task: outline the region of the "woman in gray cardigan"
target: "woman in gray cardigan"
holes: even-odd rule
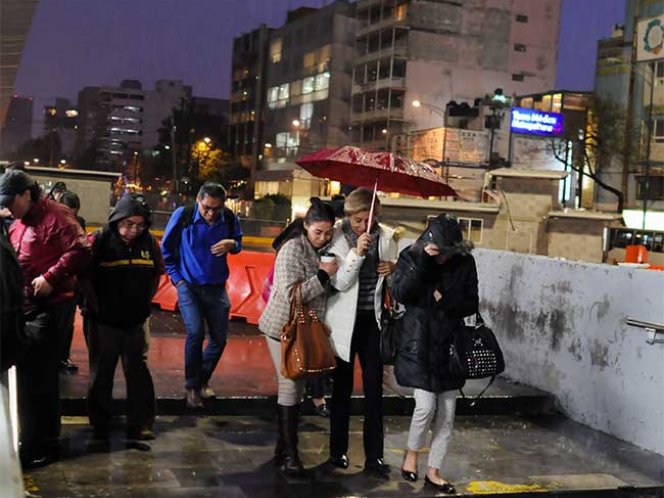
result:
[[[305,383],[304,379],[292,380],[281,376],[281,359],[280,332],[289,319],[291,290],[294,284],[301,281],[302,299],[323,318],[330,278],[337,272],[337,262],[321,263],[319,254],[328,244],[332,237],[335,218],[332,208],[317,198],[311,198],[311,205],[304,218],[301,228],[293,231],[291,237],[280,246],[275,262],[274,281],[267,305],[259,321],[259,329],[267,338],[268,347],[276,369],[278,381],[278,438],[275,450],[275,461],[283,472],[291,476],[300,476],[304,472],[297,448],[297,432],[299,407],[303,396]]]

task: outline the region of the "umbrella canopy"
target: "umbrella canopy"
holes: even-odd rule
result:
[[[442,179],[431,166],[387,152],[372,152],[355,146],[345,146],[337,149],[322,149],[306,156],[295,162],[300,166],[316,177],[326,178],[350,185],[372,188],[377,184],[379,190],[425,197],[432,196],[457,196],[456,192],[448,185]]]

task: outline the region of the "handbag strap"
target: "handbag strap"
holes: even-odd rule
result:
[[[486,386],[484,388],[471,402],[468,407],[473,407],[475,406],[477,402],[487,390],[493,383],[496,377],[497,376],[493,375]],[[462,388],[458,388],[464,400],[468,399],[464,393]]]
[[[391,296],[391,293],[388,286],[385,284],[383,288],[383,304],[384,308],[388,311],[392,311],[393,307],[393,300]]]
[[[485,322],[479,311],[477,311],[475,315],[475,327],[478,328],[485,325]]]
[[[301,290],[302,282],[298,281],[292,286],[290,294],[290,319],[294,318],[298,312],[302,310],[302,294]]]

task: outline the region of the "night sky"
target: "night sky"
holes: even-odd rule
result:
[[[232,38],[263,23],[277,27],[285,21],[286,10],[305,5],[321,7],[333,0],[40,0],[25,49],[16,84],[17,94],[35,97],[36,111],[59,96],[67,97],[75,101],[78,90],[89,85],[117,85],[123,79],[139,79],[149,89],[157,79],[180,79],[193,86],[194,95],[212,97],[229,97]],[[595,57],[597,40],[610,35],[613,25],[624,19],[625,0],[563,0],[557,87],[572,90],[592,90]]]

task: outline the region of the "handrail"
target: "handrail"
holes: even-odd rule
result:
[[[626,317],[625,321],[626,325],[641,328],[647,333],[646,343],[651,345],[656,344],[664,344],[664,324],[642,320],[630,317]]]
[[[642,320],[634,318],[628,316],[625,321],[627,325],[641,328],[646,329],[650,329],[658,331],[664,331],[664,324]]]

